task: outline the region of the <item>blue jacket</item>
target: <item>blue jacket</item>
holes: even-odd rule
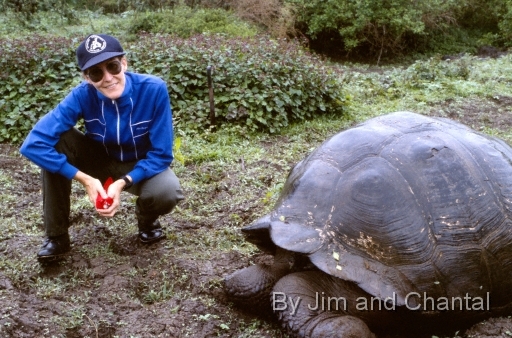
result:
[[[20,149],[21,153],[40,167],[53,173],[58,173],[71,180],[79,170],[68,162],[66,156],[57,152],[54,147],[62,134],[75,126],[79,119],[83,119],[87,136],[103,144],[109,156],[120,161],[138,161],[133,170],[129,174],[135,183],[154,176],[169,167],[173,159],[172,149],[173,143],[172,114],[169,95],[164,81],[154,76],[131,73],[127,72],[125,88],[121,97],[115,100],[108,99],[91,85],[84,81],[73,89],[57,107],[41,118],[36,124],[25,140]]]

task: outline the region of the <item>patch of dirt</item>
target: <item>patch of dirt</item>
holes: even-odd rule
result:
[[[499,318],[492,318],[474,325],[471,329],[467,330],[465,334],[467,338],[483,338],[506,337],[512,337],[512,320],[508,317],[501,317]]]
[[[460,122],[476,130],[480,131],[484,128],[492,128],[500,130],[507,131],[512,127],[512,97],[502,96],[494,96],[491,101],[484,101],[480,99],[466,100],[462,103],[451,100],[445,102],[440,106],[442,107],[432,111],[431,115],[446,117]]]
[[[86,226],[70,229],[73,249],[64,262],[41,266],[34,260],[43,235],[41,220],[33,220],[39,235],[28,235],[15,231],[0,243],[1,254],[10,262],[18,260],[32,264],[29,275],[14,279],[16,266],[0,265],[0,337],[103,337],[237,337],[243,334],[247,337],[285,337],[271,317],[262,315],[263,322],[255,321],[255,316],[234,307],[225,297],[222,288],[223,277],[254,262],[269,261],[269,256],[257,254],[248,259],[237,251],[210,250],[207,257],[200,256],[201,249],[179,245],[180,238],[193,236],[191,232],[204,228],[214,230],[223,226],[221,221],[202,220],[181,222],[170,214],[164,221],[170,224],[168,240],[149,246],[140,245],[135,235],[122,237],[113,229],[96,219],[92,212],[83,210],[74,213],[73,223],[82,223]],[[39,174],[27,168],[28,162],[18,155],[16,146],[1,144],[0,149],[0,166],[2,174],[12,178],[16,184],[4,184],[1,189],[18,198],[4,202],[0,215],[2,219],[18,219],[27,207],[41,207]],[[453,102],[448,102],[431,114],[453,118],[468,125],[482,125],[507,130],[512,127],[510,105],[512,98],[494,98],[495,106],[483,111],[478,103],[467,103],[462,109]],[[241,179],[234,174],[216,173],[209,168],[203,168],[196,173],[215,185],[202,198],[206,201],[229,197],[226,191]],[[475,325],[465,333],[464,337],[512,337],[512,320],[508,318],[493,318]],[[254,203],[248,202],[221,210],[214,210],[212,219],[221,220],[238,215],[244,225],[251,220]],[[99,242],[110,255],[92,255],[88,250]],[[182,209],[193,209],[195,201],[185,201]],[[240,327],[241,323],[253,327],[252,335]],[[54,289],[63,286],[67,288],[61,294]],[[283,167],[274,165],[276,171],[284,171]]]

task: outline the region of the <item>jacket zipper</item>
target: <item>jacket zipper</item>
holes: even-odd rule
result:
[[[123,149],[121,145],[120,138],[120,116],[119,109],[115,100],[112,100],[112,102],[115,107],[117,114],[117,124],[116,128],[117,136],[117,142],[120,149],[120,158],[122,162],[124,159],[123,153]]]

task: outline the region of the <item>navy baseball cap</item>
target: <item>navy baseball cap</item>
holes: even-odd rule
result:
[[[87,37],[79,46],[76,51],[76,55],[79,68],[83,71],[93,66],[113,57],[125,55],[125,53],[119,41],[115,38],[109,35],[103,34],[92,34]]]

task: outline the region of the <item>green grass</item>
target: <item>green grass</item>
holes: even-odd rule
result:
[[[497,97],[511,97],[512,91],[510,85],[512,81],[511,56],[507,55],[498,59],[483,59],[473,56],[465,56],[459,59],[444,61],[437,57],[400,67],[383,67],[369,71],[364,65],[344,65],[340,67],[346,71],[342,79],[348,92],[352,95],[351,114],[357,120],[361,120],[388,112],[403,110],[409,110],[426,114],[433,113],[437,110],[441,116],[443,105],[448,101],[459,103],[471,100],[480,100],[484,106],[486,101],[491,102]]]

